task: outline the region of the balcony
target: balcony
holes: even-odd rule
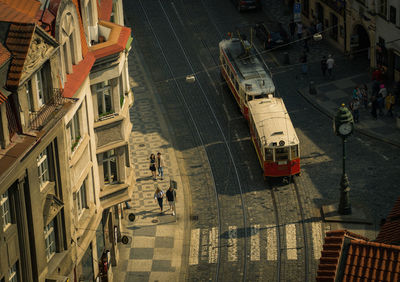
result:
[[[29,128],[35,130],[40,130],[55,116],[57,112],[61,109],[65,102],[65,98],[63,96],[63,89],[55,88],[53,91],[53,95],[47,103],[41,107],[39,111],[34,111],[29,113]]]
[[[98,40],[92,42],[92,46],[88,48],[93,54],[96,60],[114,55],[119,55],[119,53],[125,50],[129,49],[132,39],[130,35],[131,29],[111,22],[99,21],[98,26]]]

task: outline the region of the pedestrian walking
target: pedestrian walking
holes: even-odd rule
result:
[[[350,110],[352,111],[354,122],[357,123],[359,122],[359,111],[360,103],[358,98],[356,96],[355,99],[354,97],[350,103]]]
[[[379,89],[378,95],[378,97],[380,93],[381,94],[383,99],[385,99],[387,95],[387,90],[385,85],[383,84],[380,85],[380,91]]]
[[[172,215],[175,215],[175,207],[176,195],[176,191],[171,187],[170,186],[166,193],[166,195],[170,209],[172,210]]]
[[[371,98],[371,114],[375,120],[376,118],[377,120],[377,111],[379,106],[378,103],[377,97],[374,94]]]
[[[372,76],[372,80],[374,81],[378,81],[378,82],[382,81],[382,77],[381,72],[379,68],[377,68],[373,71]]]
[[[328,55],[328,58],[326,64],[327,62],[327,70],[329,78],[332,78],[332,74],[335,63],[334,58],[333,60],[332,55]]]
[[[387,114],[388,116],[393,117],[393,113],[392,111],[395,104],[395,96],[391,93],[393,92],[389,92],[389,93],[385,99],[386,104]]]
[[[368,109],[368,89],[366,84],[363,84],[360,88],[361,98],[361,102],[362,100],[365,109]]]
[[[160,208],[161,214],[163,211],[163,203],[164,193],[161,189],[157,187],[155,192],[154,195],[154,199],[157,200],[158,204]]]
[[[153,180],[156,180],[156,159],[154,154],[151,154],[150,157],[150,164],[149,168],[152,174],[153,178]]]
[[[297,26],[297,35],[298,39],[301,39],[302,37],[303,31],[303,27],[302,23],[298,22],[300,23],[297,23],[296,28]]]
[[[294,38],[296,26],[295,21],[294,23],[293,21],[289,23],[289,30],[291,37],[292,41]]]
[[[327,61],[326,56],[323,56],[320,63],[321,65],[321,69],[323,77],[327,76],[326,75],[327,65]]]
[[[158,152],[157,155],[156,163],[157,163],[158,176],[162,178],[160,179],[163,180],[163,176],[164,176],[163,172],[164,162],[163,158],[160,152]]]

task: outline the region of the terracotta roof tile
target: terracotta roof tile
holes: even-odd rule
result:
[[[35,0],[0,0],[0,21],[10,22],[17,23],[34,23],[36,15],[40,7],[40,2]]]
[[[388,244],[400,245],[400,196],[396,201],[384,224],[383,224],[379,233],[375,241]]]
[[[7,98],[0,90],[0,105],[4,103],[7,99]]]
[[[8,76],[6,85],[11,88],[18,87],[23,67],[28,51],[35,28],[35,24],[11,24],[9,28],[8,36],[6,40],[6,46],[10,51],[13,57],[8,74]]]
[[[10,59],[11,55],[11,54],[5,46],[0,43],[0,66],[1,66]]]
[[[73,65],[73,71],[72,73],[67,75],[66,84],[65,82],[63,95],[68,98],[72,98],[88,76],[93,65],[95,60],[94,56],[90,53],[88,53],[83,60],[80,61],[78,65]]]
[[[113,0],[100,0],[102,1],[97,1],[98,13],[98,17],[100,20],[109,21],[110,21],[110,19],[112,11]]]

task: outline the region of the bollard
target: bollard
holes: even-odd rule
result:
[[[315,85],[314,81],[310,81],[309,86],[309,94],[314,95],[318,94],[317,93],[315,86]]]
[[[285,64],[289,65],[290,63],[289,53],[287,52],[285,52],[284,55],[284,64]]]

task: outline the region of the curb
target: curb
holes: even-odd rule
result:
[[[304,93],[301,90],[297,89],[297,92],[309,103],[316,109],[326,116],[332,120],[333,120],[334,116],[331,112],[317,102],[308,94]],[[368,130],[362,129],[355,126],[354,129],[357,132],[361,134],[377,140],[380,141],[384,142],[393,146],[400,148],[400,142],[397,142],[393,140],[389,139],[377,134],[373,133]]]

